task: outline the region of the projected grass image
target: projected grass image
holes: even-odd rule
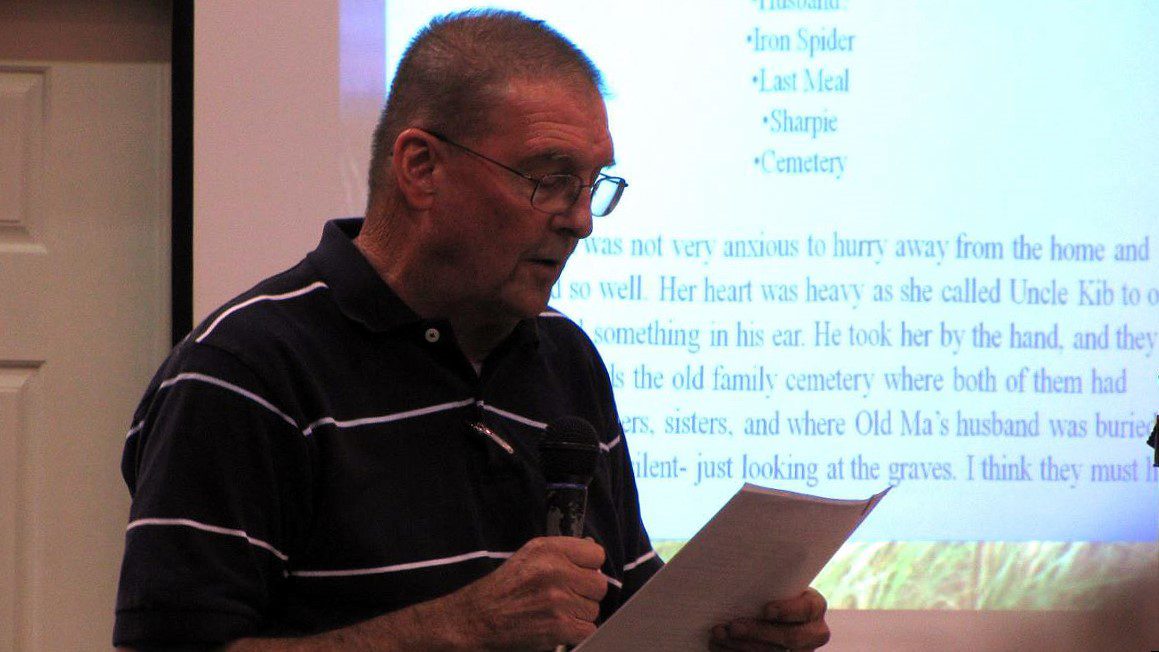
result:
[[[827,597],[831,608],[882,609],[1086,609],[1097,603],[1117,585],[1134,580],[1154,567],[1159,550],[1154,543],[1022,542],[855,542],[844,545],[812,584]],[[667,561],[684,545],[681,541],[656,542],[656,551]]]

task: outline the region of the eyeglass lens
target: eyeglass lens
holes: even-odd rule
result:
[[[591,205],[592,215],[599,217],[606,216],[616,207],[626,185],[620,180],[611,178],[599,178],[591,189],[592,194]]]
[[[557,213],[567,211],[578,198],[583,186],[582,181],[577,177],[570,175],[549,175],[540,179],[532,198],[533,205],[546,212]],[[618,202],[625,184],[617,178],[600,177],[591,188],[591,212],[593,216],[600,217],[608,215]]]

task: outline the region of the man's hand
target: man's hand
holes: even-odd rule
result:
[[[439,606],[451,610],[441,615],[460,619],[463,634],[471,649],[512,649],[545,650],[562,643],[577,644],[595,631],[600,602],[607,590],[607,580],[599,571],[605,556],[602,548],[592,540],[562,537],[532,539],[492,573],[448,596],[448,603]]]
[[[576,644],[594,632],[600,602],[607,590],[607,580],[599,571],[605,557],[604,550],[592,540],[563,537],[531,539],[495,571],[450,594],[336,630],[301,639],[250,638],[232,642],[227,648],[231,652],[370,650],[386,652],[509,650],[543,651],[562,643]]]
[[[828,643],[830,632],[824,618],[827,605],[823,595],[811,588],[797,597],[768,603],[762,611],[763,618],[741,618],[713,627],[709,648],[714,651],[733,650],[747,652],[768,652],[812,650]]]

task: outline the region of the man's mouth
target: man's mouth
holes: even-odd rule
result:
[[[530,262],[537,265],[553,268],[557,268],[561,266],[562,262],[560,259],[548,257],[534,257],[529,259]]]

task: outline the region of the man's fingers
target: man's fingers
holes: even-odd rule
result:
[[[783,652],[790,649],[773,643],[728,638],[727,631],[727,626],[719,626],[714,629],[714,636],[709,643],[709,649],[713,652]],[[721,633],[716,633],[719,628]]]
[[[824,617],[827,607],[827,603],[824,597],[814,589],[810,587],[801,594],[793,598],[768,603],[765,607],[763,615],[767,620],[784,623],[803,623],[820,620]]]
[[[582,568],[597,569],[601,567],[605,559],[604,548],[590,538],[583,539],[570,537],[555,536],[553,537],[541,537],[530,540],[523,547],[520,552],[530,556],[537,556],[543,554],[557,554],[562,556],[573,564]]]
[[[608,588],[608,580],[600,571],[583,569],[577,573],[575,577],[569,579],[569,585],[576,594],[584,598],[598,602],[606,595]]]
[[[780,648],[795,650],[811,650],[826,644],[830,637],[829,627],[822,619],[799,624],[778,623],[757,619],[743,618],[732,621],[726,625],[714,628],[714,639],[724,645],[733,645],[736,650],[774,650]]]
[[[557,641],[557,643],[566,643],[570,645],[577,645],[596,632],[596,627],[592,621],[581,619],[575,619],[568,628],[569,635],[565,637],[565,640]]]
[[[583,568],[598,569],[603,565],[605,558],[605,551],[600,545],[590,538],[553,537],[548,539],[559,546],[559,550],[574,564]]]
[[[727,641],[721,642],[715,641],[710,641],[709,648],[710,652],[795,652],[779,646],[768,644],[739,641]]]
[[[524,552],[528,559],[538,560],[536,565],[543,564],[540,568],[553,574],[575,593],[584,598],[597,601],[602,600],[608,589],[607,579],[600,570],[605,558],[604,549],[592,540],[566,537],[545,537],[532,540],[526,544]]]
[[[574,618],[587,622],[593,622],[598,618],[600,609],[599,601],[586,600],[575,600],[569,610]]]
[[[604,550],[593,541],[561,537],[542,537],[530,540],[495,571],[468,587],[466,609],[477,616],[475,629],[483,632],[483,638],[494,638],[496,648],[531,649],[526,646],[532,642],[544,649],[558,643],[578,643],[595,631],[594,622],[600,614],[600,601],[608,591],[608,580],[598,569],[604,558]],[[589,569],[584,564],[597,565]]]

